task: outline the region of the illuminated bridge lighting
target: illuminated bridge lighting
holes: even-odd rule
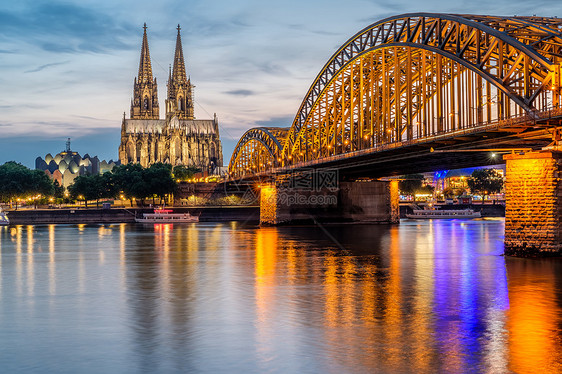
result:
[[[540,118],[562,117],[559,83],[561,78],[562,34],[561,20],[554,18],[413,13],[386,18],[365,28],[352,37],[330,58],[311,85],[289,128],[260,127],[249,130],[242,136],[233,153],[229,167],[232,177],[237,178],[278,168],[288,168],[360,151],[376,152],[392,147],[416,144],[428,144],[437,138],[461,138],[460,134],[475,134],[483,137],[491,132],[516,133],[521,139]],[[459,148],[470,145],[469,140],[457,141]],[[247,166],[260,163],[258,168],[248,171]]]

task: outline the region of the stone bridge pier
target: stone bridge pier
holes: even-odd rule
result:
[[[505,254],[514,256],[529,257],[562,256],[562,250],[562,151],[541,151],[522,154],[511,154],[503,156],[506,163],[506,183]]]
[[[287,187],[280,183],[272,183],[261,186],[260,194],[260,223],[267,225],[319,222],[361,222],[384,223],[399,223],[399,204],[398,181],[369,181],[367,182],[339,182],[337,188],[329,188],[313,189],[294,187]]]

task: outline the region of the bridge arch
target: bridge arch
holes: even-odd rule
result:
[[[238,178],[247,174],[251,174],[265,170],[269,168],[278,166],[279,164],[282,147],[282,143],[285,139],[289,128],[267,127],[257,127],[246,131],[238,142],[232,155],[229,166],[229,170],[230,176]]]
[[[342,45],[324,66],[309,89],[290,128],[282,153],[284,165],[401,142],[409,142],[445,133],[451,133],[501,121],[514,116],[533,115],[537,111],[560,106],[560,65],[562,53],[562,20],[554,18],[526,17],[501,17],[420,13],[413,13],[388,18],[366,27]]]
[[[278,166],[287,166],[364,150],[379,150],[433,140],[437,137],[451,136],[501,127],[521,120],[534,121],[548,111],[561,106],[562,19],[537,17],[505,17],[424,13],[411,13],[386,18],[361,30],[340,47],[323,67],[306,94],[290,128],[285,129],[281,136],[271,136],[270,129],[260,128],[250,130],[240,139],[231,159],[231,175],[240,176]]]

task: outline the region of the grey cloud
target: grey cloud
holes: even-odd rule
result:
[[[50,67],[62,65],[67,63],[71,61],[64,61],[62,62],[58,62],[46,64],[39,66],[36,68],[29,70],[25,71],[25,73],[31,73],[38,72]]]
[[[265,121],[260,121],[256,122],[257,127],[258,126],[271,127],[290,127],[293,121],[294,117],[292,116],[282,116],[280,117],[275,117]]]
[[[250,90],[238,89],[240,90],[236,90],[226,91],[225,93],[230,95],[241,96],[247,96],[254,95],[255,93],[254,91]]]

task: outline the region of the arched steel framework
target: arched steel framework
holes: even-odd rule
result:
[[[289,128],[263,127],[249,129],[241,138],[238,142],[233,153],[229,166],[229,172],[232,177],[240,177],[246,174],[252,174],[273,167],[279,166],[282,145],[288,132]]]
[[[532,119],[547,109],[560,106],[560,73],[562,58],[562,20],[555,18],[529,17],[503,17],[416,13],[391,17],[370,25],[348,40],[329,60],[318,75],[303,100],[282,147],[280,159],[283,166],[395,143],[416,141],[499,123],[510,118],[527,116]]]

